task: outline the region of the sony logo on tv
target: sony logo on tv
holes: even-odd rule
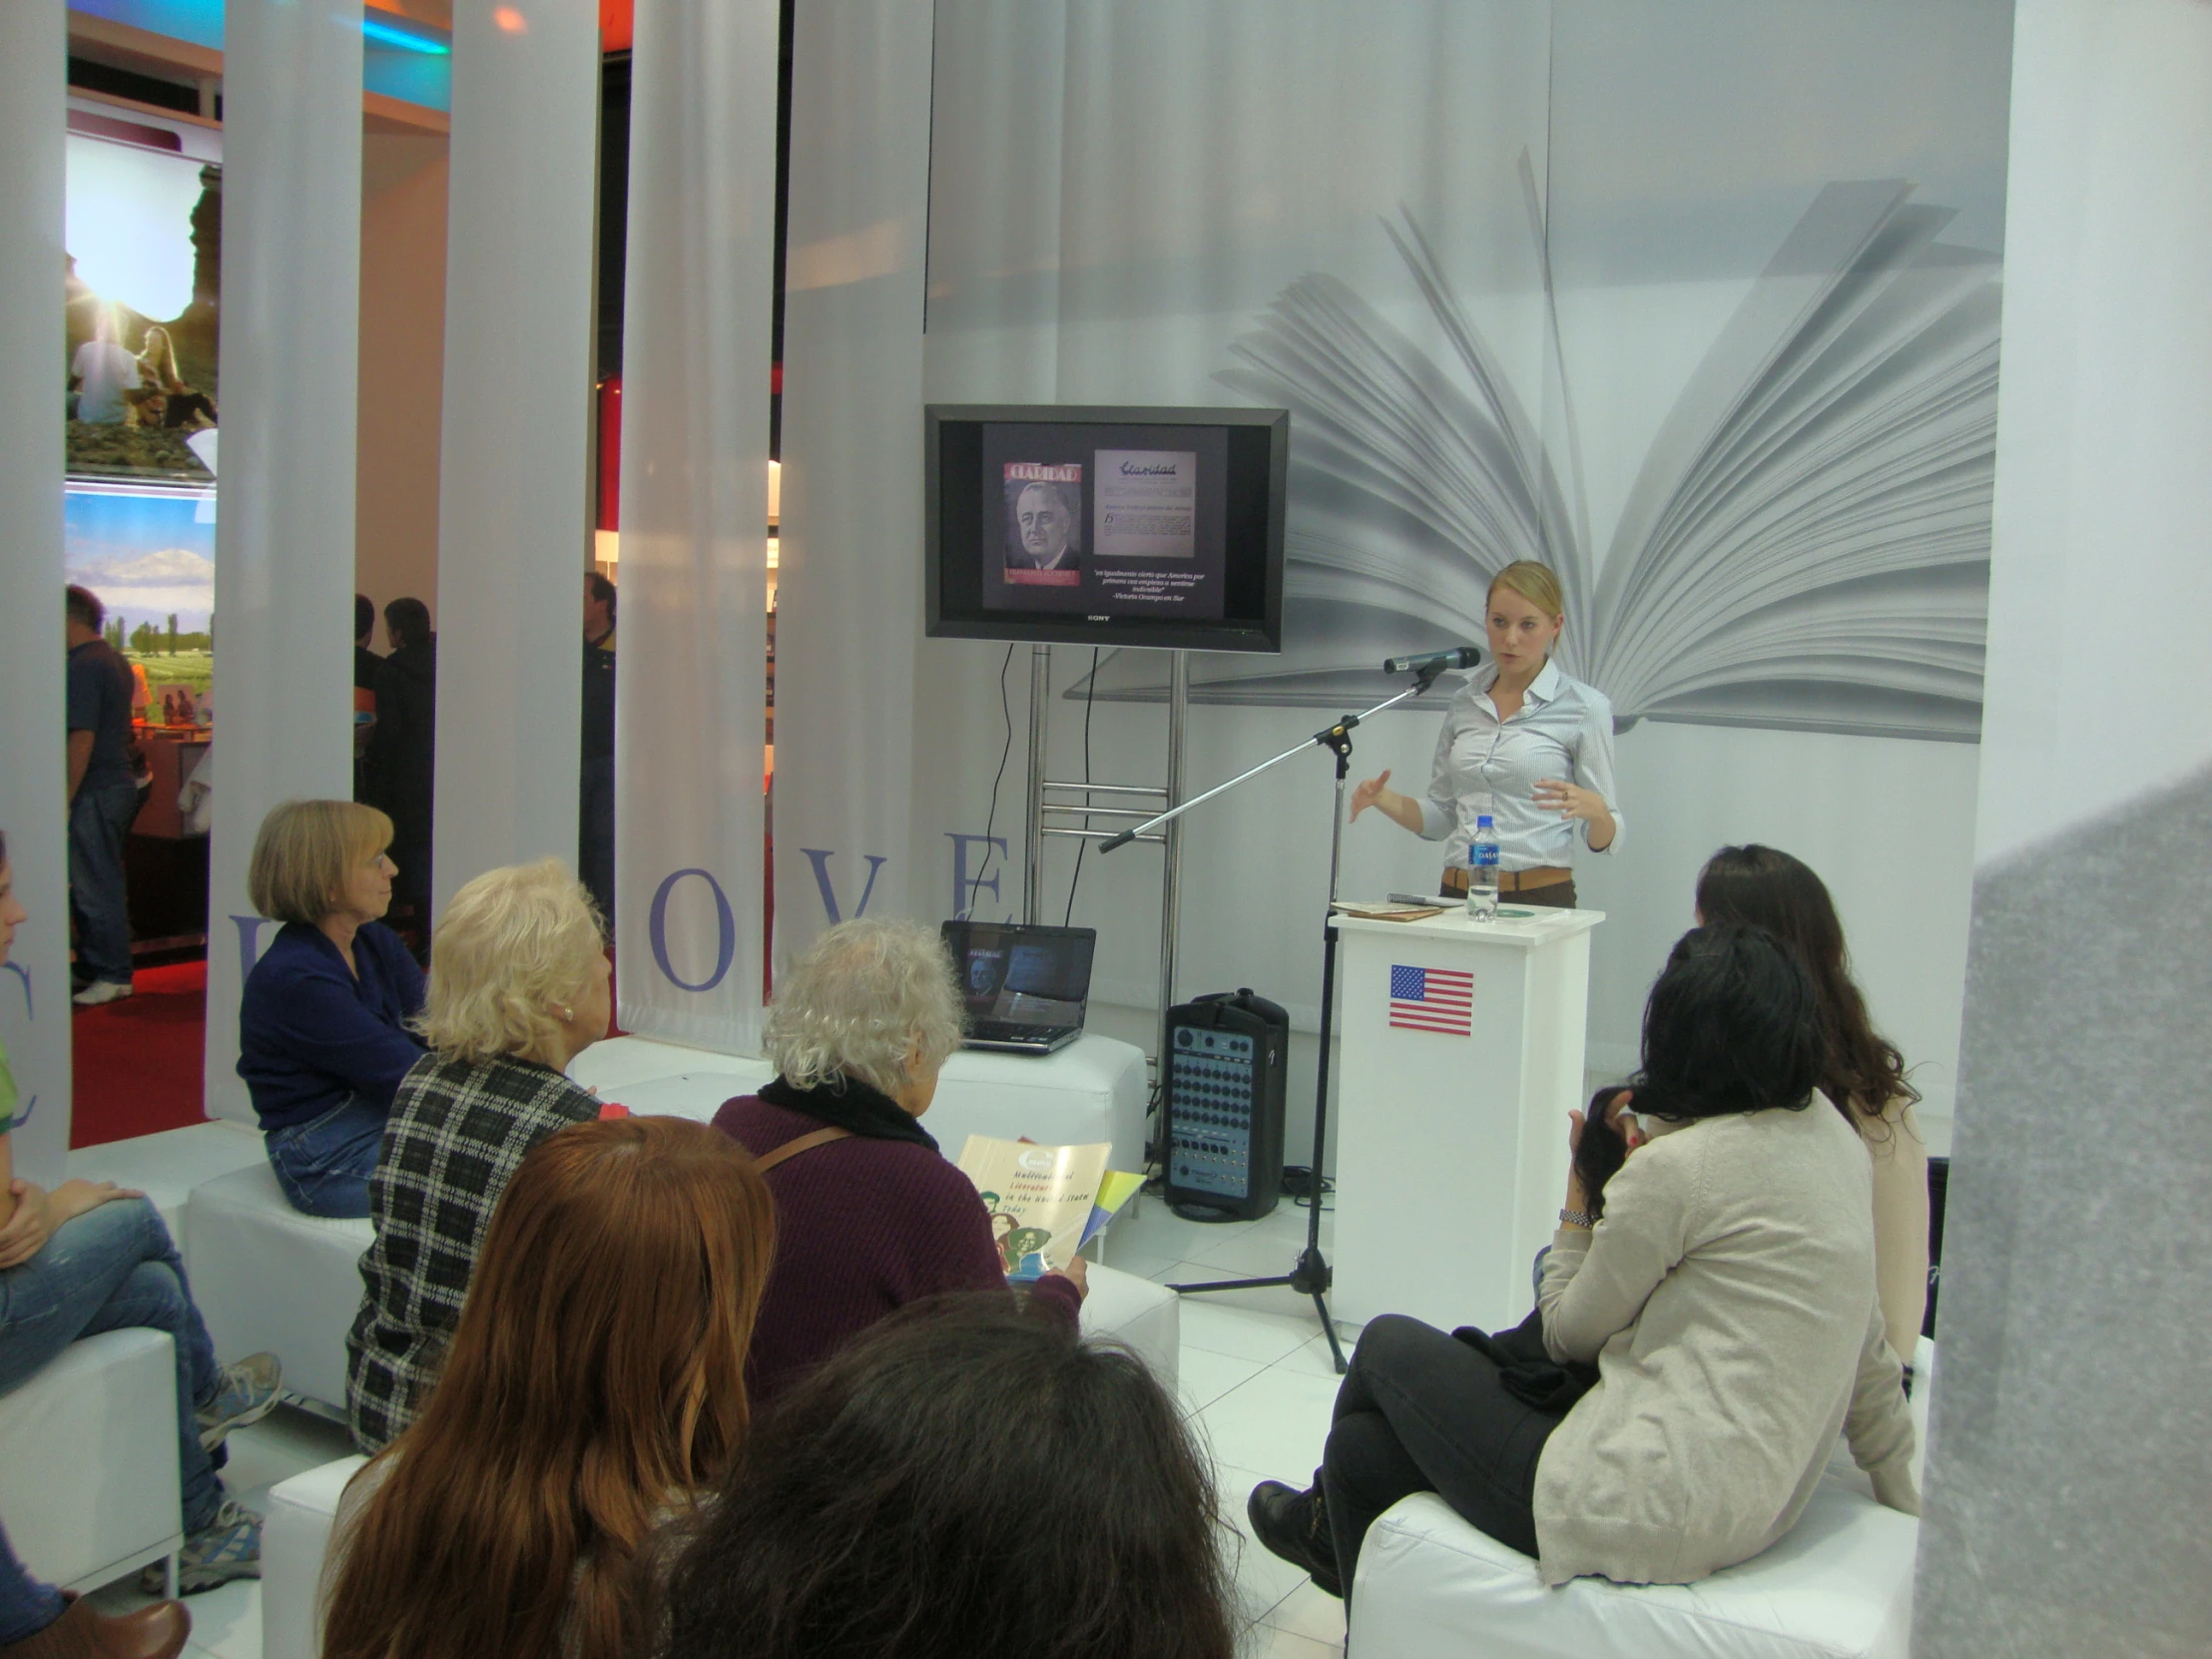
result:
[[[1110,620],[1110,617],[1106,615],[1087,615],[1086,620],[1093,623],[1104,623]]]

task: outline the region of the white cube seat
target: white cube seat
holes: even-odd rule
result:
[[[1107,1339],[1135,1353],[1172,1396],[1179,1377],[1180,1297],[1163,1285],[1094,1263],[1088,1270],[1088,1293],[1081,1311],[1080,1329],[1085,1337]]]
[[[182,1244],[184,1212],[191,1192],[202,1184],[240,1169],[266,1163],[265,1139],[257,1127],[220,1119],[75,1150],[68,1154],[66,1169],[68,1178],[111,1182],[143,1192],[163,1217],[173,1239]]]
[[[264,1523],[262,1565],[262,1659],[313,1659],[320,1653],[320,1577],[339,1500],[346,1484],[367,1459],[356,1454],[308,1469],[272,1487]]]
[[[305,1216],[290,1205],[266,1159],[196,1187],[186,1208],[183,1251],[194,1292],[218,1354],[227,1359],[269,1350],[281,1358],[286,1389],[341,1410],[345,1401],[345,1340],[362,1298],[357,1262],[374,1237],[370,1221]]]
[[[164,1332],[137,1328],[84,1337],[0,1399],[0,1513],[15,1551],[35,1576],[69,1590],[89,1590],[175,1552],[182,1544],[176,1366],[172,1339]]]
[[[1407,1497],[1376,1520],[1363,1546],[1352,1595],[1352,1653],[1383,1659],[1909,1659],[1919,1521],[1876,1502],[1870,1483],[1841,1448],[1796,1527],[1764,1553],[1690,1585],[1625,1586],[1586,1576],[1555,1589],[1544,1586],[1534,1561],[1469,1525],[1432,1492]],[[1915,1359],[1916,1477],[1923,1460],[1937,1352],[1925,1338]]]

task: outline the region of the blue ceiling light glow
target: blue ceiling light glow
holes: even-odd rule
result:
[[[364,38],[380,45],[431,55],[442,56],[450,55],[450,46],[443,41],[410,32],[394,25],[364,17],[361,27]]]

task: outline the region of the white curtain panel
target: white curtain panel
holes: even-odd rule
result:
[[[432,901],[438,913],[459,885],[490,868],[556,854],[573,865],[577,858],[582,581],[587,566],[600,55],[598,12],[590,0],[475,0],[455,7],[436,620],[439,636]]]
[[[2212,1565],[2198,1517],[2212,1488],[2212,1415],[2203,1382],[2212,1363],[2212,1228],[2197,1197],[2212,1178],[2212,892],[2201,851],[2212,807],[2212,319],[2201,275],[2212,263],[2212,9],[2194,0],[2028,0],[2017,12],[1986,715],[1959,1107],[1945,1224],[1939,1346],[1913,1648],[1919,1659],[2137,1659],[2203,1653],[2212,1623]]]
[[[1001,704],[1002,646],[917,639],[919,402],[1260,403],[1294,410],[1284,656],[1199,659],[1186,779],[1194,791],[1295,743],[1335,710],[1381,700],[1382,655],[1478,638],[1485,574],[1512,556],[1546,557],[1570,583],[1568,666],[1621,687],[1622,854],[1587,865],[1582,901],[1611,915],[1593,955],[1593,1063],[1629,1065],[1645,988],[1688,917],[1696,868],[1723,841],[1763,838],[1807,857],[1835,888],[1876,1007],[1940,1112],[1951,1094],[1971,841],[2009,9],[1999,4],[1678,8],[1643,0],[1502,4],[943,0],[892,76],[875,38],[889,10],[803,8],[798,73],[825,93],[798,99],[787,451],[804,478],[788,512],[778,816],[779,919],[787,944],[867,900],[923,917],[1020,914],[1022,653]],[[1330,767],[1318,754],[1193,815],[1185,841],[1182,989],[1256,985],[1311,1024],[1319,1001],[1318,908],[1328,865]],[[1164,774],[1163,656],[1059,651],[1052,666],[1050,775],[1151,783]],[[1159,873],[1153,848],[1086,855],[1050,840],[1038,910],[1101,928],[1094,994],[1140,1007],[1155,995]],[[1436,850],[1367,817],[1347,833],[1348,893],[1432,884]],[[1357,771],[1421,786],[1440,699],[1363,729]],[[905,72],[933,51],[926,192],[915,179]],[[926,291],[901,238],[927,203]],[[916,315],[927,326],[920,397],[907,376]]]
[[[0,697],[10,716],[0,728],[0,817],[16,891],[30,912],[0,973],[0,1032],[28,1119],[9,1136],[16,1172],[49,1187],[63,1178],[71,1111],[71,1013],[67,903],[63,657],[61,645],[63,427],[55,371],[62,330],[66,21],[64,0],[22,0],[0,9],[0,152],[9,158],[0,178],[0,449],[11,458],[0,478]]]
[[[361,0],[235,0],[226,13],[223,323],[221,340],[222,436],[214,607],[220,631],[218,756],[211,838],[206,1100],[210,1113],[254,1121],[245,1086],[236,1073],[240,989],[266,933],[246,893],[251,850],[264,816],[282,800],[351,797],[351,600],[354,572],[361,140]]]
[[[764,674],[778,23],[776,0],[640,0],[636,15],[625,301],[618,709],[618,890],[621,1023],[626,1029],[724,1051],[757,1052],[762,1001]]]
[[[922,531],[921,326],[929,165],[931,10],[928,0],[854,0],[797,7],[788,242],[779,595],[777,776],[774,809],[777,960],[786,962],[835,919],[911,911],[914,875],[908,853],[916,710],[914,660],[920,635]]]

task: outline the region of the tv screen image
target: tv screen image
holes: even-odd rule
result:
[[[935,636],[1103,645],[1270,652],[1280,650],[1284,482],[1289,416],[1282,410],[938,405],[927,409],[928,633]]]

